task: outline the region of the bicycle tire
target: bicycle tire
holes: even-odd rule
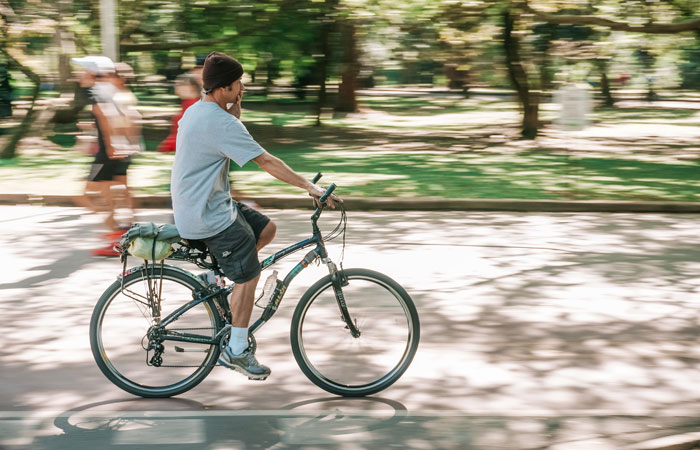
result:
[[[94,308],[90,324],[90,340],[93,356],[102,373],[114,384],[129,393],[146,398],[163,398],[181,394],[193,388],[206,378],[216,364],[220,350],[219,345],[194,343],[196,347],[185,352],[174,351],[174,345],[185,346],[194,344],[169,341],[164,341],[163,366],[157,367],[147,364],[149,355],[144,348],[144,337],[150,326],[147,308],[123,293],[121,280],[119,278],[104,292]],[[176,309],[192,299],[195,291],[202,288],[200,282],[192,275],[178,268],[165,266],[163,270],[162,302],[164,309]],[[214,336],[224,325],[211,298],[186,312],[166,328],[173,330],[193,330],[187,325],[203,325],[195,329],[207,336]],[[144,286],[147,278],[143,271],[133,271],[124,278],[124,289],[132,295]],[[121,339],[127,340],[123,346],[113,342]],[[206,353],[201,359],[192,353]],[[160,268],[155,268],[156,273],[160,276]],[[106,330],[107,325],[117,330]]]
[[[361,397],[382,391],[397,381],[407,369],[415,356],[420,338],[420,326],[418,314],[411,297],[398,283],[387,276],[367,269],[348,269],[343,271],[349,282],[348,286],[342,288],[348,312],[362,334],[354,339],[342,319],[329,274],[319,280],[303,295],[294,312],[291,324],[290,336],[293,354],[301,370],[314,384],[328,392],[347,397]],[[378,348],[368,348],[374,338],[378,341]]]

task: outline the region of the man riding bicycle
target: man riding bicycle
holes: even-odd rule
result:
[[[230,194],[229,168],[230,160],[241,166],[252,160],[268,173],[279,180],[307,191],[317,201],[326,192],[296,173],[278,158],[265,151],[251,136],[240,120],[242,96],[245,89],[242,81],[243,69],[238,61],[220,52],[212,52],[205,60],[202,77],[204,92],[202,99],[187,109],[179,123],[175,159],[172,171],[171,192],[175,223],[182,238],[202,240],[217,260],[225,275],[236,284],[229,298],[233,325],[228,346],[221,352],[220,363],[253,379],[263,379],[270,375],[270,368],[259,363],[248,347],[248,327],[254,302],[254,294],[260,275],[258,251],[271,242],[276,235],[276,225],[265,215],[240,203],[234,202]],[[331,196],[327,204],[341,200],[336,196]]]

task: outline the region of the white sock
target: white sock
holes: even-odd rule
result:
[[[248,328],[232,327],[231,330],[231,334],[228,346],[229,349],[233,355],[239,355],[243,353],[248,347]]]

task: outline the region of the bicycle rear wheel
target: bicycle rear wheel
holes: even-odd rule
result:
[[[162,271],[162,287],[159,282],[149,288],[145,271],[137,271],[125,276],[123,292],[120,280],[115,281],[105,292],[95,306],[90,325],[90,338],[93,355],[97,364],[105,376],[117,386],[130,393],[143,397],[168,397],[180,394],[193,388],[205,378],[216,364],[219,354],[219,345],[164,340],[163,345],[162,361],[159,367],[153,364],[154,350],[147,350],[149,342],[147,332],[158,323],[149,304],[149,292],[160,298],[161,312],[159,317],[163,318],[194,298],[195,291],[202,288],[198,281],[182,270],[165,266]],[[170,331],[195,334],[212,339],[223,325],[213,301],[208,300],[187,311],[166,328]],[[155,272],[159,279],[161,269],[157,266]]]
[[[365,269],[348,269],[343,272],[350,283],[341,289],[351,319],[360,332],[360,336],[354,338],[342,317],[329,274],[313,285],[303,296],[295,310],[291,326],[291,343],[294,356],[304,374],[316,385],[329,392],[339,395],[353,397],[369,395],[385,389],[395,382],[407,369],[416,353],[420,334],[418,314],[411,298],[399,284],[385,275]]]

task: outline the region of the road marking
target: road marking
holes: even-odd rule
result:
[[[660,410],[651,409],[647,410],[603,409],[562,410],[556,409],[549,410],[537,409],[516,411],[512,410],[499,412],[494,410],[474,411],[460,411],[426,410],[417,411],[395,410],[393,415],[388,408],[381,410],[346,409],[339,406],[332,409],[322,409],[297,411],[285,410],[217,410],[195,411],[161,411],[155,410],[133,411],[86,411],[82,410],[70,411],[0,411],[0,420],[20,420],[83,417],[106,418],[116,417],[127,418],[159,418],[168,419],[214,417],[311,417],[341,413],[346,416],[351,416],[384,419],[395,417],[438,418],[442,417],[485,418],[544,418],[626,417],[631,418],[697,417],[697,408],[680,408]]]

